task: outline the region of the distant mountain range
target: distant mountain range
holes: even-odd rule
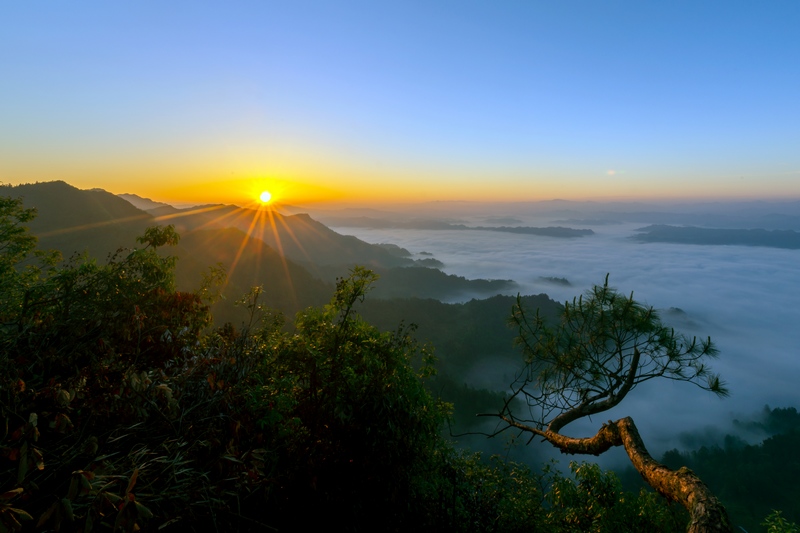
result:
[[[532,218],[545,222],[547,226],[592,227],[625,223],[682,225],[702,227],[747,229],[755,228],[800,230],[800,200],[778,200],[700,201],[579,201],[554,200],[495,203],[489,202],[431,202],[400,206],[384,205],[382,209],[366,208],[325,208],[317,206],[310,213],[315,219],[331,227],[406,227],[411,224],[411,229],[434,229],[434,225],[425,227],[425,221],[457,225],[465,224],[465,219],[481,226],[516,226]],[[286,212],[297,213],[305,210],[287,206]],[[389,226],[377,226],[375,220],[381,225],[388,221]]]
[[[737,214],[731,213],[693,213],[652,211],[650,212],[602,212],[594,213],[592,218],[569,218],[556,221],[563,224],[588,225],[606,225],[630,222],[659,225],[669,225],[686,224],[699,227],[703,226],[708,227],[736,229],[749,229],[758,228],[772,230],[782,230],[789,229],[800,230],[800,216],[791,214],[779,213],[753,213],[745,211]]]
[[[363,216],[353,217],[339,217],[329,216],[324,219],[326,223],[339,227],[355,227],[381,229],[389,228],[423,230],[465,230],[501,232],[545,236],[563,238],[569,238],[580,237],[595,234],[591,229],[576,229],[565,227],[496,226],[469,226],[462,224],[455,224],[437,220],[422,219],[406,220],[395,220],[383,218],[376,218]],[[504,223],[515,219],[503,218]]]
[[[633,236],[634,239],[643,242],[659,242],[706,245],[734,245],[755,246],[794,249],[800,249],[800,232],[789,230],[739,229],[703,228],[688,226],[651,225],[637,230],[637,234]]]

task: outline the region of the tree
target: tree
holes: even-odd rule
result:
[[[55,252],[44,252],[36,250],[37,238],[29,232],[26,224],[36,217],[36,208],[24,208],[22,199],[0,196],[0,323],[5,329],[15,325],[12,318],[24,304],[27,291],[39,279],[42,269],[53,265],[60,259],[59,254]]]
[[[773,511],[764,521],[762,525],[767,527],[768,533],[800,533],[800,526],[787,520],[781,516],[781,511]]]
[[[627,417],[604,424],[592,438],[572,438],[562,433],[563,428],[574,421],[604,412],[620,404],[638,385],[657,377],[688,382],[723,397],[729,394],[719,376],[711,372],[705,361],[719,354],[709,339],[702,341],[676,333],[661,322],[655,310],[620,294],[608,285],[607,275],[604,284],[565,304],[560,323],[554,327],[548,326],[538,312],[531,318],[519,300],[513,309],[511,322],[519,331],[517,340],[524,354],[525,366],[511,387],[511,392],[499,413],[488,415],[499,417],[505,424],[498,432],[513,428],[542,437],[564,453],[598,455],[615,446],[623,446],[635,468],[654,489],[668,499],[680,502],[690,512],[689,532],[731,531],[730,521],[723,506],[699,478],[687,469],[672,471],[654,460],[648,453],[632,419]],[[521,402],[527,407],[526,414],[520,415],[515,409]]]
[[[430,348],[413,340],[413,327],[400,327],[394,332],[381,332],[360,317],[356,309],[378,276],[366,269],[356,266],[349,277],[338,280],[335,294],[328,306],[307,309],[297,315],[292,334],[273,327],[256,333],[254,350],[259,362],[252,373],[249,411],[256,418],[265,449],[272,450],[266,505],[267,512],[278,525],[297,528],[298,524],[313,525],[335,523],[342,527],[375,531],[389,529],[391,524],[405,523],[414,517],[412,502],[421,502],[436,459],[446,446],[440,435],[445,413],[421,380],[433,372]],[[316,510],[313,516],[303,512],[311,506]]]
[[[133,531],[164,502],[186,504],[187,487],[200,485],[202,472],[191,478],[181,437],[181,424],[194,422],[187,392],[191,385],[208,385],[200,360],[189,352],[197,349],[200,331],[210,320],[208,308],[199,296],[174,290],[174,258],[162,254],[158,248],[178,242],[173,227],[147,229],[135,250],[120,250],[103,266],[83,255],[58,265],[58,254],[36,250],[37,239],[24,227],[35,215],[35,210],[24,208],[21,200],[0,197],[0,426],[7,428],[0,440],[0,531],[20,531],[22,521],[37,518],[37,527],[90,530],[103,519],[113,530]],[[169,479],[172,487],[162,482],[157,492],[151,488],[159,479]],[[145,507],[137,496],[150,493]],[[152,462],[155,449],[165,453]],[[215,404],[208,411],[216,414],[219,410]],[[134,432],[143,437],[134,443]]]
[[[546,494],[547,510],[544,519],[548,531],[554,533],[571,533],[577,531],[591,531],[597,533],[628,531],[645,531],[653,533],[674,533],[684,530],[688,521],[683,509],[669,505],[654,492],[643,489],[638,493],[624,492],[620,480],[613,471],[602,471],[598,465],[593,463],[579,463],[572,461],[569,465],[571,476],[562,475],[548,464],[545,468],[545,481],[549,483],[549,490]]]

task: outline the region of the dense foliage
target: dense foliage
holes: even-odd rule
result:
[[[38,252],[25,224],[35,215],[17,200],[1,199],[0,210],[0,412],[0,531],[43,530],[82,531],[186,530],[255,531],[330,526],[353,531],[556,531],[681,530],[682,522],[665,503],[649,494],[624,494],[614,476],[591,465],[574,465],[572,477],[548,469],[540,475],[521,465],[455,450],[442,433],[450,407],[435,399],[425,386],[433,371],[431,348],[415,342],[413,326],[384,332],[366,322],[356,311],[376,276],[361,268],[339,281],[329,305],[304,310],[291,322],[261,306],[261,291],[255,288],[241,301],[249,320],[237,328],[230,324],[212,330],[207,285],[190,294],[174,289],[175,260],[161,250],[179,240],[172,227],[147,229],[135,249],[121,250],[104,264],[82,256],[60,264],[54,255]]]
[[[331,304],[321,309],[309,309],[298,316],[291,334],[280,327],[281,318],[268,314],[259,322],[258,289],[244,302],[251,311],[251,322],[238,334],[231,325],[202,335],[211,318],[202,295],[174,291],[174,259],[159,253],[159,248],[179,239],[171,227],[148,229],[136,250],[120,250],[105,266],[83,257],[56,268],[55,262],[20,268],[31,256],[35,242],[21,225],[34,214],[14,200],[4,204],[6,248],[2,298],[1,410],[7,431],[2,441],[3,501],[0,516],[3,529],[17,530],[27,518],[41,528],[140,528],[151,518],[197,528],[246,529],[314,521],[350,524],[353,529],[400,523],[418,492],[414,485],[427,470],[427,462],[448,452],[438,435],[444,413],[427,392],[410,363],[413,356],[426,354],[410,337],[408,328],[383,334],[359,320],[352,306],[363,297],[373,277],[366,270],[340,282]],[[300,512],[312,504],[318,513]]]

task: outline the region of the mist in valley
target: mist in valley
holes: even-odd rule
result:
[[[593,235],[563,238],[478,230],[375,228],[340,223],[335,211],[315,215],[339,233],[355,236],[369,243],[392,243],[408,250],[415,257],[432,257],[442,262],[444,272],[469,278],[510,279],[516,282],[505,294],[545,294],[559,302],[573,299],[608,276],[610,285],[659,310],[662,320],[682,333],[703,338],[710,336],[720,350],[720,357],[711,363],[730,387],[732,395],[724,400],[689,384],[656,379],[637,388],[621,405],[606,414],[611,419],[632,415],[655,457],[669,449],[702,443],[718,444],[727,432],[734,432],[733,419],[751,417],[764,406],[789,406],[797,403],[798,361],[800,310],[795,304],[800,294],[797,273],[799,251],[766,247],[700,245],[638,242],[633,238],[644,222],[630,222],[630,218],[675,222],[724,221],[737,228],[755,220],[780,219],[790,225],[798,208],[795,203],[754,203],[738,205],[726,204],[675,206],[643,216],[644,211],[632,205],[560,205],[548,213],[542,206],[510,207],[451,204],[445,209],[369,213],[376,220],[435,220],[468,226],[505,225],[532,227],[566,226],[593,230]],[[474,387],[506,390],[516,368],[510,362],[484,359],[462,377]],[[569,435],[591,435],[604,420],[583,421],[566,428]],[[461,293],[449,301],[467,301],[480,295]]]

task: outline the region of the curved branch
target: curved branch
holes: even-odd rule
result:
[[[594,436],[586,438],[572,438],[551,430],[542,430],[519,423],[512,418],[501,415],[496,415],[511,426],[542,437],[563,453],[599,455],[612,447],[623,446],[632,464],[649,485],[660,494],[669,500],[678,502],[688,510],[690,515],[689,533],[710,533],[733,532],[730,520],[724,507],[703,482],[690,469],[683,467],[676,471],[669,469],[652,458],[646,448],[632,419],[628,417],[604,424]]]
[[[616,393],[611,389],[588,400],[575,408],[564,412],[555,417],[548,426],[548,430],[553,433],[557,433],[566,425],[575,420],[609,410],[619,404],[633,387],[635,383],[636,374],[639,364],[641,354],[638,349],[634,349],[634,353],[628,374],[623,385]],[[598,401],[598,399],[603,396],[607,396],[603,401]]]

